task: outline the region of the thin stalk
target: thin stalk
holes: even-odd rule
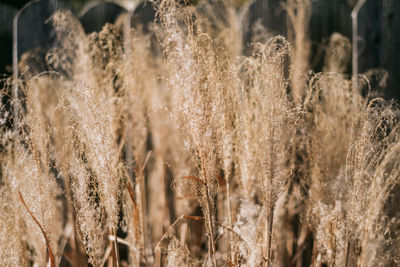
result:
[[[161,246],[162,241],[169,236],[169,235],[177,223],[178,224],[181,220],[185,219],[185,215],[181,215],[170,225],[168,229],[161,238],[157,244],[155,248],[155,251],[159,251]]]
[[[213,266],[215,267],[217,266],[215,256],[214,232],[212,218],[212,209],[211,211],[212,203],[210,191],[210,186],[207,176],[208,178],[204,163],[204,158],[201,152],[200,151],[200,155],[202,167],[202,171],[204,176],[204,180],[206,192],[206,223],[208,224],[209,234],[209,256],[213,263]]]
[[[229,178],[229,174],[227,174],[226,179],[226,198],[228,217],[228,224],[229,228],[233,229],[232,222],[232,217],[230,201],[230,191]],[[228,233],[230,248],[230,252],[231,262],[234,263],[235,261],[233,250],[232,233],[230,232]]]
[[[187,231],[188,226],[186,222],[184,222],[180,227],[180,243],[181,247],[184,247],[186,243],[186,239]]]
[[[128,191],[132,201],[134,210],[133,218],[134,230],[134,237],[135,247],[139,247],[140,239],[140,231],[139,214],[138,207],[135,198],[134,191],[129,181],[126,185]],[[140,251],[138,257],[140,260],[141,256],[141,252]]]
[[[270,162],[269,167],[270,179],[268,179],[269,185],[270,194],[269,195],[270,199],[268,205],[270,209],[268,216],[267,225],[268,228],[267,233],[267,252],[266,256],[267,262],[267,266],[270,267],[271,265],[271,249],[272,239],[273,221],[275,205],[276,202],[274,194],[272,192],[273,189],[272,184],[273,179],[276,179],[275,174],[275,162],[272,160],[275,158],[274,153],[275,149],[274,148],[275,145],[274,142],[270,142],[269,146],[270,146],[269,150],[270,156]],[[275,135],[275,127],[271,127],[269,135],[270,137],[274,137]]]
[[[214,266],[216,267],[215,250],[214,236],[214,232],[212,220],[212,216],[211,205],[209,189],[208,183],[206,183],[206,194],[207,202],[206,200],[207,208],[207,215],[206,213],[208,225],[210,230],[209,237],[209,251],[210,257],[212,261]]]
[[[315,243],[313,244],[312,261],[311,266],[318,267],[322,266],[321,265],[320,256],[320,254],[317,247]]]
[[[271,252],[272,238],[273,224],[274,210],[274,206],[273,206],[270,211],[267,224],[268,224],[268,228],[267,243],[267,265],[268,267],[272,266],[271,263]]]
[[[147,253],[148,251],[152,251],[151,246],[151,241],[148,240],[149,237],[148,232],[148,226],[146,212],[147,214],[147,207],[146,190],[145,175],[144,171],[152,153],[152,151],[149,151],[146,156],[145,160],[140,171],[141,179],[141,203],[142,219],[143,227],[144,253],[146,262],[146,266],[152,262],[154,265],[154,259],[152,258],[152,254],[148,255]]]
[[[44,229],[39,222],[35,217],[28,207],[26,203],[23,198],[22,194],[19,190],[18,193],[21,201],[28,212],[35,222],[39,227],[44,237],[47,248],[49,260],[50,260],[50,265],[51,267],[55,267],[55,262],[54,258],[50,245],[48,238]]]
[[[115,240],[119,243],[117,244],[121,244],[127,246],[129,248],[135,247],[134,246],[134,245],[128,242],[121,238],[117,237],[116,236],[116,239],[114,235],[109,235],[108,238],[109,240],[114,242]]]
[[[334,233],[335,229],[335,224],[332,222],[330,225],[330,236],[331,234],[330,243],[331,243],[330,245],[333,251],[332,256],[333,254],[333,260],[330,261],[329,266],[334,266],[335,261],[336,257],[336,242]]]
[[[110,240],[109,243],[108,247],[112,248],[111,249],[111,251],[108,257],[108,262],[107,266],[114,267],[116,266],[116,258],[114,242]],[[112,235],[113,235],[111,230],[110,233]]]
[[[119,267],[119,256],[118,245],[117,241],[118,243],[117,235],[115,229],[112,230],[115,240],[114,238],[114,249],[115,257],[116,267]]]
[[[346,233],[346,243],[345,252],[344,263],[344,267],[347,267],[348,266],[349,258],[350,246],[350,242],[348,237],[348,233]]]
[[[112,251],[112,246],[108,245],[107,247],[104,255],[100,265],[98,266],[102,267],[105,266],[106,262],[110,255]]]
[[[154,251],[155,257],[155,265],[153,266],[157,267],[161,267],[161,252],[160,250],[156,250]]]
[[[314,240],[313,245],[312,256],[311,261],[311,265],[312,267],[316,267],[317,266],[316,261],[317,263],[317,254],[318,252],[317,247],[317,243],[315,239]]]
[[[71,223],[67,223],[67,224],[63,230],[63,234],[62,239],[60,242],[59,251],[58,255],[60,255],[59,259],[58,260],[58,267],[61,263],[61,261],[63,257],[64,254],[65,256],[65,248],[73,234],[73,226]],[[66,257],[67,261],[71,264],[73,264],[72,258],[67,256]],[[69,215],[68,216],[69,218]],[[68,220],[69,222],[69,219]]]
[[[216,226],[217,225],[221,227],[227,231],[231,233],[236,236],[239,240],[245,243],[248,248],[250,248],[250,246],[248,242],[242,237],[233,229],[228,226],[226,226],[220,223],[216,222]]]
[[[133,189],[130,183],[128,182],[126,185],[132,201],[133,202],[134,212],[134,221],[135,239],[138,240],[139,238],[139,232],[140,228],[139,223],[139,215],[137,206],[134,195]]]
[[[87,266],[86,261],[84,257],[81,252],[81,245],[79,237],[79,232],[76,215],[75,207],[73,203],[73,195],[70,184],[71,184],[71,177],[68,176],[68,180],[65,184],[65,195],[67,196],[68,218],[69,223],[73,226],[73,231],[69,243],[72,249],[71,250],[71,255],[70,257],[72,261],[72,265],[75,266]]]
[[[147,222],[145,214],[147,210],[146,195],[145,174],[144,175],[145,168],[151,155],[151,151],[149,151],[142,165],[137,168],[135,190],[137,198],[138,204],[139,222],[141,229],[141,244],[144,257],[144,263],[146,267],[148,261],[147,257],[147,253],[146,248],[149,243],[147,240]]]
[[[145,229],[146,225],[145,219],[144,216],[145,211],[144,194],[145,192],[143,183],[144,177],[140,176],[137,176],[137,182],[135,186],[135,190],[137,198],[138,213],[139,223],[141,231],[140,232],[141,236],[140,237],[141,249],[144,256],[143,258],[145,262],[146,267],[147,266],[146,245],[146,237],[147,229]]]

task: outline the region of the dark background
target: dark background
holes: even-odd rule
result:
[[[65,2],[72,7],[75,11],[79,11],[84,5],[93,0],[64,0],[64,2]],[[26,3],[30,2],[30,0],[0,0],[0,3],[6,4],[15,8],[18,9],[22,8]]]
[[[359,29],[358,34],[361,38],[359,42],[359,59],[358,63],[359,73],[374,69],[386,70],[388,74],[386,82],[381,84],[380,76],[372,77],[371,89],[382,87],[386,97],[400,99],[400,54],[398,50],[400,46],[400,0],[368,0],[359,14]],[[334,32],[338,32],[352,40],[351,11],[358,0],[313,0],[312,5],[312,14],[309,31],[313,45],[312,55],[318,55],[315,50]],[[249,30],[255,22],[259,21],[271,32],[278,34],[286,35],[287,19],[281,5],[282,0],[255,0],[250,6],[248,24],[244,25],[244,34],[245,43],[252,39]],[[10,27],[6,28],[11,20],[6,20],[14,11],[7,11],[7,14],[0,14],[0,31],[2,44],[0,44],[1,51],[7,51],[10,57],[1,57],[0,64],[0,73],[4,73],[3,67],[11,62],[11,52]],[[85,5],[96,0],[63,0],[78,14]],[[19,11],[29,0],[0,0],[0,4],[7,5]],[[251,0],[234,0],[238,7]],[[312,69],[317,72],[321,71],[321,62]],[[349,66],[346,74],[351,76],[351,66]],[[202,0],[193,0],[192,4]],[[5,72],[10,73],[9,69]]]

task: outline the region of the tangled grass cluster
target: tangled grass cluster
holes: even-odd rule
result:
[[[344,71],[350,59],[350,41],[337,34],[333,35],[326,51],[324,73],[310,73],[310,42],[307,38],[310,0],[289,0],[285,6],[292,23],[292,45],[282,37],[276,36],[264,42],[252,43],[250,56],[243,55],[240,21],[244,16],[233,5],[221,1],[217,10],[207,4],[181,6],[171,0],[157,2],[157,23],[145,31],[127,26],[123,17],[114,25],[107,24],[101,32],[86,35],[77,19],[69,12],[57,12],[51,19],[61,44],[47,52],[46,61],[49,71],[40,73],[29,64],[29,54],[19,63],[23,73],[19,80],[4,80],[1,126],[0,235],[0,266],[347,266],[398,266],[400,259],[400,215],[397,202],[400,196],[400,110],[397,104],[369,94],[367,80],[360,74],[356,88]],[[7,92],[17,90],[9,105]]]

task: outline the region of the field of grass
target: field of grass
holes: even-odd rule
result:
[[[227,1],[219,10],[211,6],[179,6],[172,0],[162,0],[157,5],[157,21],[150,32],[126,27],[123,17],[114,25],[107,24],[101,32],[86,35],[77,19],[69,12],[58,12],[51,18],[61,44],[47,52],[46,64],[56,70],[39,73],[29,64],[35,55],[24,55],[19,66],[23,73],[18,81],[3,80],[0,143],[0,266],[333,266],[399,266],[400,260],[400,109],[397,103],[385,100],[369,90],[369,83],[364,75],[350,76],[344,72],[351,59],[351,42],[339,34],[334,34],[325,48],[324,73],[313,73],[310,69],[311,47],[307,32],[311,0],[288,0],[285,6],[292,26],[290,41],[259,28],[249,48],[243,48],[241,27],[242,11]]]

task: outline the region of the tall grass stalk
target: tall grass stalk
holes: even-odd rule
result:
[[[257,29],[257,35],[244,54],[241,23],[247,6],[234,1],[211,0],[193,4],[169,0],[154,1],[157,17],[145,30],[139,25],[131,26],[129,14],[125,14],[114,24],[106,24],[100,32],[85,34],[80,22],[70,11],[59,11],[49,19],[56,31],[58,43],[48,51],[43,62],[36,62],[39,56],[32,51],[22,56],[19,65],[21,76],[0,80],[0,207],[0,266],[322,266],[397,266],[400,256],[399,208],[396,202],[400,193],[400,108],[396,102],[373,97],[367,78],[357,73],[351,77],[346,75],[351,57],[351,42],[339,34],[333,34],[326,46],[323,73],[312,73],[310,42],[308,38],[308,23],[312,12],[310,0],[288,0],[282,3],[291,25],[288,42],[283,36],[271,36],[267,29]],[[355,75],[360,86],[363,80],[365,91],[354,85]],[[18,85],[18,94],[13,93],[13,85]]]

